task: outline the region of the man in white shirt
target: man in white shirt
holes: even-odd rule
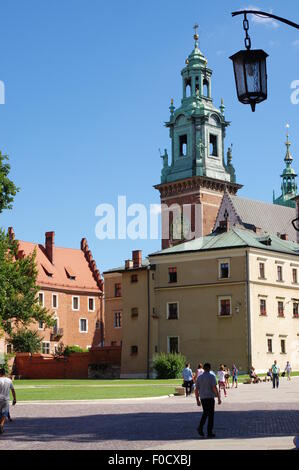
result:
[[[9,414],[9,409],[10,391],[12,392],[13,398],[13,405],[17,404],[16,403],[16,396],[14,388],[12,382],[12,380],[5,376],[5,370],[2,368],[0,368],[0,434],[4,433],[4,425],[7,418]]]

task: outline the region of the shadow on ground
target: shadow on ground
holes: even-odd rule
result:
[[[55,441],[66,441],[74,443],[109,441],[156,441],[162,442],[189,440],[197,439],[198,435],[196,431],[201,414],[195,412],[165,413],[150,412],[144,413],[98,414],[74,417],[16,418],[12,424],[6,424],[6,432],[0,438],[0,443],[6,440],[18,443],[32,441],[40,442]],[[299,430],[299,410],[264,411],[256,410],[249,411],[216,411],[214,430],[220,439],[288,436],[295,435]]]

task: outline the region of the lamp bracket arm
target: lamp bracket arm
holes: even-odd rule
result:
[[[286,24],[297,29],[299,29],[299,24],[293,22],[287,19],[274,15],[270,13],[257,10],[244,10],[240,11],[232,12],[232,15],[233,17],[241,14],[252,14],[258,16],[268,17],[276,20]]]

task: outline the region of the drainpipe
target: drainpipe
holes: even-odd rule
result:
[[[252,353],[251,334],[251,314],[250,293],[250,285],[249,272],[250,274],[249,267],[249,253],[247,249],[246,251],[246,284],[247,306],[247,333],[248,339],[247,337],[248,343],[248,370],[249,370],[252,364]]]
[[[150,357],[150,320],[151,316],[150,307],[150,266],[148,266],[147,269],[147,299],[148,315],[148,319],[147,338],[147,379],[149,379],[150,369],[149,365]]]

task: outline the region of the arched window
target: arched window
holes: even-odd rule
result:
[[[204,77],[203,84],[203,94],[205,97],[209,97],[209,81],[205,78]]]
[[[185,82],[185,89],[186,97],[190,97],[191,95],[191,79],[186,79]]]

